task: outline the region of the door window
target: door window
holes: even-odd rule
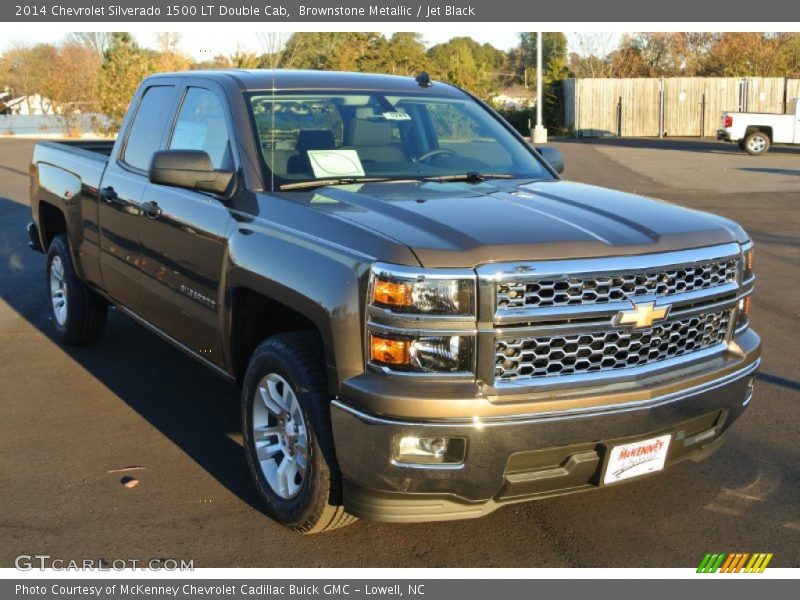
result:
[[[208,90],[200,88],[189,88],[184,98],[168,149],[203,150],[208,154],[215,169],[228,170],[232,168],[232,162],[229,135],[222,104],[217,95]]]
[[[174,90],[173,86],[154,86],[147,89],[139,105],[126,142],[123,159],[126,164],[137,169],[144,171],[148,171],[153,154],[159,149],[169,115],[168,104],[171,99]]]

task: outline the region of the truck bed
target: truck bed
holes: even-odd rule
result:
[[[113,141],[77,140],[71,141],[43,142],[37,144],[34,151],[33,163],[38,167],[42,162],[67,172],[77,177],[83,185],[95,188],[99,187],[102,176],[109,159],[114,143]]]
[[[777,117],[788,116],[793,116],[793,113],[767,112],[745,112],[725,111],[724,114],[727,115],[736,115],[759,116],[767,116],[772,117],[779,116]]]
[[[114,140],[62,140],[64,141],[44,142],[39,145],[53,145],[61,149],[70,150],[79,150],[85,152],[89,152],[103,155],[109,157],[114,145]]]

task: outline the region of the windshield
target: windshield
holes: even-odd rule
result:
[[[273,189],[292,189],[307,182],[311,185],[373,179],[390,180],[460,177],[473,179],[498,178],[553,179],[552,175],[525,146],[488,112],[473,100],[423,94],[396,95],[377,92],[253,93],[249,98],[269,187]]]

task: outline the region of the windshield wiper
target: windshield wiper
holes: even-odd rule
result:
[[[343,177],[337,178],[304,181],[285,184],[278,186],[281,191],[313,188],[318,187],[364,183],[387,182],[394,182],[403,183],[420,181],[416,178],[371,177]]]
[[[421,177],[420,180],[431,182],[448,182],[463,181],[473,183],[477,183],[492,179],[515,179],[517,176],[505,173],[481,173],[472,171],[467,173],[435,176],[429,176]]]
[[[452,182],[463,181],[473,183],[477,183],[492,179],[517,179],[515,175],[504,173],[490,173],[469,172],[458,174],[394,178],[390,177],[346,177],[304,181],[279,185],[281,191],[304,189],[310,189],[320,187],[364,183],[387,182],[401,183],[418,182]]]

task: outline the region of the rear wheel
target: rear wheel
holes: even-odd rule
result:
[[[744,148],[747,153],[751,155],[761,155],[767,152],[770,146],[770,140],[768,135],[762,132],[758,131],[748,134],[744,141]]]
[[[268,515],[281,524],[299,533],[309,534],[332,530],[355,522],[356,518],[346,513],[342,504],[341,477],[335,457],[330,418],[330,399],[318,335],[304,332],[275,335],[259,345],[252,357],[245,378],[242,397],[242,425],[246,456],[251,473]]]
[[[107,302],[84,284],[75,272],[66,236],[62,234],[54,237],[48,250],[47,261],[47,283],[51,304],[53,320],[57,335],[63,342],[74,345],[94,344],[101,336],[105,327],[107,316]]]

